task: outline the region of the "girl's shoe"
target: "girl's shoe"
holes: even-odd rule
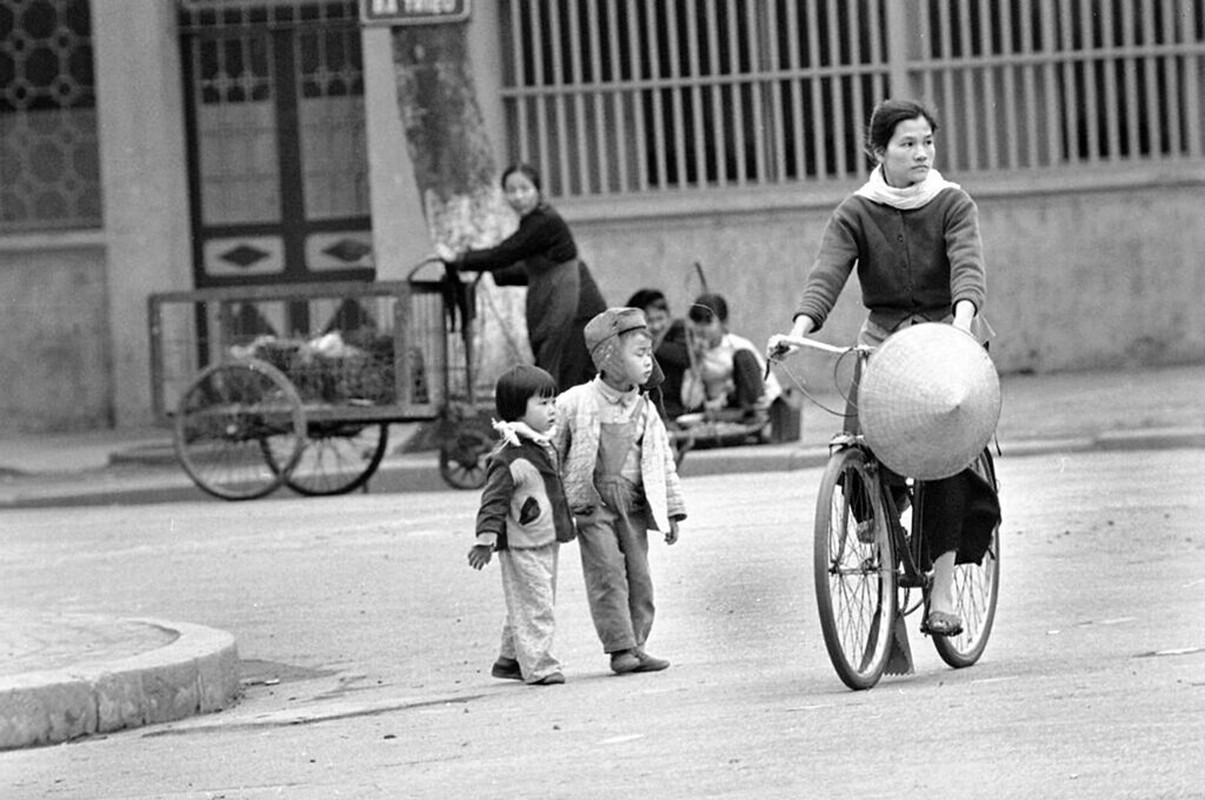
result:
[[[532,682],[532,685],[552,685],[563,684],[565,683],[565,679],[562,673],[558,671],[549,674],[537,680]]]
[[[496,662],[492,665],[491,674],[494,677],[500,679],[523,680],[519,664],[515,659],[503,657],[499,657]]]

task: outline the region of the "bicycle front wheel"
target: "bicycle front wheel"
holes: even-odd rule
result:
[[[999,588],[1000,554],[1000,534],[998,524],[993,532],[990,544],[980,564],[969,563],[956,565],[954,575],[955,612],[963,621],[963,630],[959,635],[950,637],[934,636],[933,641],[939,656],[951,667],[960,668],[972,665],[980,658],[985,648],[994,622]],[[998,490],[993,460],[985,449],[972,468],[994,488]]]
[[[888,661],[897,598],[892,541],[879,490],[879,478],[866,453],[857,447],[837,451],[830,459],[821,483],[817,504],[814,543],[814,577],[821,628],[830,659],[841,680],[853,690],[872,688],[880,679]]]

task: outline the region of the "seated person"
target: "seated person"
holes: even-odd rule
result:
[[[653,345],[656,364],[660,367],[663,377],[659,387],[647,387],[661,390],[658,407],[667,423],[686,411],[681,402],[681,389],[683,377],[690,364],[687,342],[686,324],[684,320],[672,318],[665,295],[658,289],[645,288],[637,291],[628,300],[626,306],[640,309],[645,312],[648,328],[653,337]]]
[[[705,419],[727,419],[743,422],[767,421],[770,404],[781,394],[781,388],[773,373],[766,378],[766,365],[758,348],[745,338],[729,332],[727,328],[728,308],[724,298],[717,294],[704,294],[696,299],[689,310],[687,325],[690,365],[684,376],[681,391],[681,402],[686,412],[701,412]]]

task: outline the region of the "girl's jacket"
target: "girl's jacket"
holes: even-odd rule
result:
[[[504,440],[488,459],[487,475],[476,523],[477,544],[492,544],[495,550],[536,548],[559,542],[566,542],[575,539],[575,527],[556,464],[556,456],[550,445],[536,441],[521,431],[510,428],[510,433],[503,429]]]

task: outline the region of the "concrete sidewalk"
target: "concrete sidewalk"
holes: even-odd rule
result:
[[[1048,451],[1135,447],[1201,446],[1205,423],[1205,364],[1142,370],[1120,370],[1044,375],[1006,375],[1001,378],[1003,401],[998,437],[1004,456]],[[129,487],[157,486],[178,491],[192,486],[174,459],[171,431],[163,427],[65,434],[29,435],[0,439],[0,508],[19,506],[27,498],[60,499],[94,496],[103,504],[121,502],[119,497],[102,498],[107,492],[117,494]],[[811,401],[804,400],[801,439],[793,443],[691,451],[683,466],[683,476],[747,469],[797,469],[827,457],[827,445],[841,422]],[[397,489],[429,490],[446,488],[439,476],[435,452],[403,454],[397,445],[383,463],[381,473],[404,471],[414,484],[399,484]],[[826,389],[827,375],[815,380],[823,389],[805,386],[826,409],[842,409],[842,399]],[[418,427],[415,423],[393,425],[389,441],[403,443]],[[197,500],[206,497],[198,490],[189,495]]]
[[[183,623],[76,616],[32,615],[0,611],[0,641],[4,646],[4,666],[0,671],[0,749],[42,744],[214,710],[234,702],[238,691],[238,651],[230,634]],[[1093,450],[1205,447],[1205,364],[1152,370],[1002,377],[1004,404],[998,440],[1004,458]],[[154,429],[0,439],[0,515],[8,508],[210,499],[193,485],[174,462],[169,431]],[[795,443],[693,450],[681,468],[684,477],[739,471],[791,470],[822,465],[828,455],[827,444],[840,422],[809,404],[804,409],[802,439]],[[372,491],[444,490],[435,453],[391,454],[372,481]],[[840,398],[830,395],[816,398],[829,408],[840,408]]]

